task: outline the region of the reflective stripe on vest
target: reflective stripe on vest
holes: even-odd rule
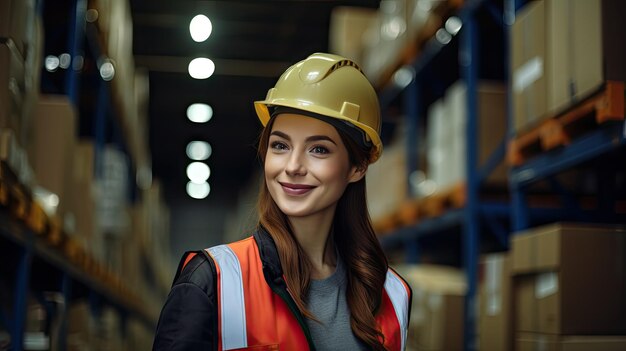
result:
[[[220,308],[221,344],[223,350],[229,350],[247,347],[247,338],[245,312],[245,302],[240,262],[234,252],[226,245],[221,245],[207,249],[215,261],[216,265],[219,270],[218,297]]]
[[[405,350],[407,336],[408,324],[409,291],[405,284],[396,274],[396,273],[389,269],[386,278],[384,286],[387,293],[391,301],[400,326],[401,338],[401,350]]]

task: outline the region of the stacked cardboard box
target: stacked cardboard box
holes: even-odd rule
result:
[[[46,95],[40,97],[35,111],[33,135],[29,148],[29,157],[39,185],[57,195],[59,200],[59,213],[62,217],[68,209],[69,201],[69,193],[73,183],[72,178],[68,176],[68,170],[74,169],[74,154],[76,145],[77,125],[77,115],[74,107],[66,96],[58,95]]]
[[[363,36],[367,29],[377,18],[378,14],[375,10],[356,7],[347,7],[341,6],[333,9],[331,13],[329,32],[329,51],[353,60],[361,65],[363,52]]]
[[[428,113],[427,136],[427,177],[435,182],[438,190],[444,190],[460,182],[465,182],[467,164],[466,160],[467,146],[467,89],[464,83],[459,81],[450,87],[443,98],[432,104]],[[500,84],[485,82],[481,82],[478,87],[477,136],[477,148],[478,166],[483,165],[495,150],[506,134],[506,96],[504,87]],[[488,180],[494,183],[506,183],[506,168],[502,162],[495,170]]]
[[[0,127],[14,130],[19,135],[21,135],[21,127],[23,107],[23,100],[25,93],[25,85],[24,60],[12,40],[0,42]]]
[[[463,308],[466,289],[465,275],[458,269],[449,267],[429,265],[408,265],[394,267],[406,279],[412,289],[413,295],[407,346],[407,350],[424,351],[454,351],[463,349]]]
[[[555,224],[519,233],[512,240],[511,260],[514,289],[514,305],[515,345],[518,350],[541,350],[548,345],[550,350],[573,350],[582,347],[589,349],[605,349],[606,345],[619,345],[626,348],[626,337],[613,337],[626,334],[626,279],[624,268],[626,264],[626,231],[617,228],[585,225]]]
[[[93,140],[83,139],[76,142],[73,156],[74,160],[74,168],[69,177],[72,179],[72,185],[69,191],[69,206],[66,216],[71,216],[72,220],[66,220],[65,230],[70,234],[74,234],[85,247],[99,260],[103,260],[101,236],[97,230],[95,223],[95,149]],[[68,222],[72,223],[70,226]]]
[[[377,221],[397,210],[401,203],[406,199],[408,192],[407,168],[406,165],[407,160],[405,140],[403,136],[398,136],[390,145],[386,146],[381,158],[375,163],[369,166],[366,178],[368,198],[368,207],[372,221]]]
[[[621,35],[624,29],[622,18],[626,10],[626,4],[620,1],[600,0],[571,1],[567,0],[538,0],[529,2],[518,14],[511,31],[512,49],[511,62],[513,73],[513,101],[514,127],[517,132],[536,124],[546,116],[558,113],[598,90],[604,81],[609,80],[626,81],[626,69],[623,64],[626,59],[626,44]]]
[[[41,19],[35,14],[35,0],[0,0],[0,128],[9,128],[15,131],[19,145],[24,146],[27,142],[32,124],[31,115],[38,95],[43,45],[43,35]]]
[[[496,253],[483,256],[481,260],[479,272],[479,310],[478,317],[479,339],[479,350],[484,351],[490,351],[513,350],[513,331],[511,291],[512,289],[511,270],[511,263],[508,253]]]
[[[362,66],[367,77],[376,85],[385,85],[386,81],[399,66],[406,63],[417,54],[419,43],[429,39],[442,24],[442,20],[435,10],[444,0],[386,0],[380,2],[380,6],[375,18],[371,20],[367,29],[363,31],[361,36],[363,50]]]

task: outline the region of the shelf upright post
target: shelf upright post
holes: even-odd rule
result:
[[[84,41],[85,31],[85,18],[87,6],[87,0],[73,0],[71,9],[70,10],[70,17],[68,47],[69,54],[71,58],[71,63],[66,72],[66,93],[72,103],[75,107],[79,107],[79,71],[80,67],[78,57],[82,57],[84,55],[82,45]]]
[[[31,245],[28,245],[23,248],[17,265],[16,276],[16,283],[14,291],[14,299],[13,324],[11,340],[14,351],[19,351],[23,350],[24,334],[24,330],[26,319],[27,307],[27,303],[31,271],[31,266],[33,254]]]
[[[63,302],[62,308],[64,309],[61,314],[64,318],[63,317],[60,323],[59,334],[58,342],[57,342],[59,350],[67,350],[67,335],[68,313],[71,302],[72,286],[72,282],[71,278],[67,272],[63,272],[61,278],[61,291],[63,298]]]
[[[461,75],[467,87],[467,95],[466,106],[467,110],[466,133],[466,181],[467,201],[464,214],[463,237],[463,258],[467,281],[467,290],[464,309],[464,351],[476,350],[476,301],[477,271],[479,247],[479,207],[478,190],[479,184],[477,170],[477,98],[478,60],[478,24],[472,12],[467,10],[462,18],[463,27],[460,33],[459,62]]]
[[[521,0],[505,0],[504,5],[505,43],[505,66],[507,78],[507,120],[508,140],[511,140],[515,136],[513,110],[513,75],[512,68],[510,64],[511,60],[511,29],[516,17],[516,11],[521,5]],[[509,190],[511,194],[511,230],[518,231],[528,228],[530,225],[529,220],[530,212],[527,201],[526,188],[518,181],[517,177],[512,176],[514,169],[508,168]]]

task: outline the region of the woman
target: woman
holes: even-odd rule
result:
[[[259,154],[263,162],[265,179],[259,197],[259,225],[253,236],[235,243],[214,247],[198,253],[186,253],[182,260],[170,294],[161,314],[154,343],[154,350],[279,350],[404,350],[411,297],[410,287],[388,265],[371,225],[366,205],[365,176],[368,165],[378,158],[382,150],[380,138],[380,111],[375,91],[355,63],[339,56],[317,53],[289,68],[268,93],[266,100],[254,102],[257,114],[264,127],[259,144]]]

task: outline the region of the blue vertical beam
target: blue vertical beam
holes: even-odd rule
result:
[[[519,0],[505,0],[504,5],[504,14],[505,68],[507,79],[507,121],[508,139],[511,140],[515,135],[513,109],[512,77],[511,56],[511,28],[515,21],[516,11],[521,5]],[[526,188],[520,184],[511,176],[513,170],[509,168],[509,190],[511,194],[511,226],[513,231],[519,231],[528,228],[530,225],[529,211],[526,193]]]
[[[32,258],[33,255],[31,247],[27,246],[22,251],[17,266],[16,284],[14,290],[14,304],[12,333],[11,338],[14,351],[20,351],[23,349],[24,335],[24,331],[27,309],[27,301],[29,288]]]
[[[71,59],[71,63],[66,72],[66,93],[75,107],[79,107],[79,72],[75,69],[74,64],[77,58],[78,57],[83,55],[82,45],[84,41],[85,25],[85,17],[87,6],[87,0],[73,0],[69,18],[70,18],[68,44],[68,49]]]
[[[411,264],[416,264],[420,262],[420,253],[418,239],[416,238],[412,238],[405,243],[406,247],[406,263]]]
[[[63,272],[61,278],[61,292],[63,296],[63,310],[61,314],[63,317],[61,321],[60,320],[59,334],[57,342],[58,348],[60,350],[67,350],[67,328],[69,305],[71,304],[72,284],[71,278],[67,272]]]
[[[466,180],[467,202],[464,214],[463,239],[463,259],[467,280],[467,290],[464,309],[464,351],[476,350],[476,295],[479,246],[479,207],[478,190],[479,182],[477,168],[477,147],[478,143],[477,134],[477,112],[478,48],[478,25],[473,13],[466,12],[462,19],[463,27],[460,38],[459,61],[461,75],[467,87],[466,156]]]
[[[512,227],[513,231],[518,231],[526,229],[530,226],[529,219],[529,213],[530,213],[527,202],[527,198],[526,191],[524,187],[514,183],[510,183],[510,188],[512,204],[511,209],[512,209],[511,214]]]

